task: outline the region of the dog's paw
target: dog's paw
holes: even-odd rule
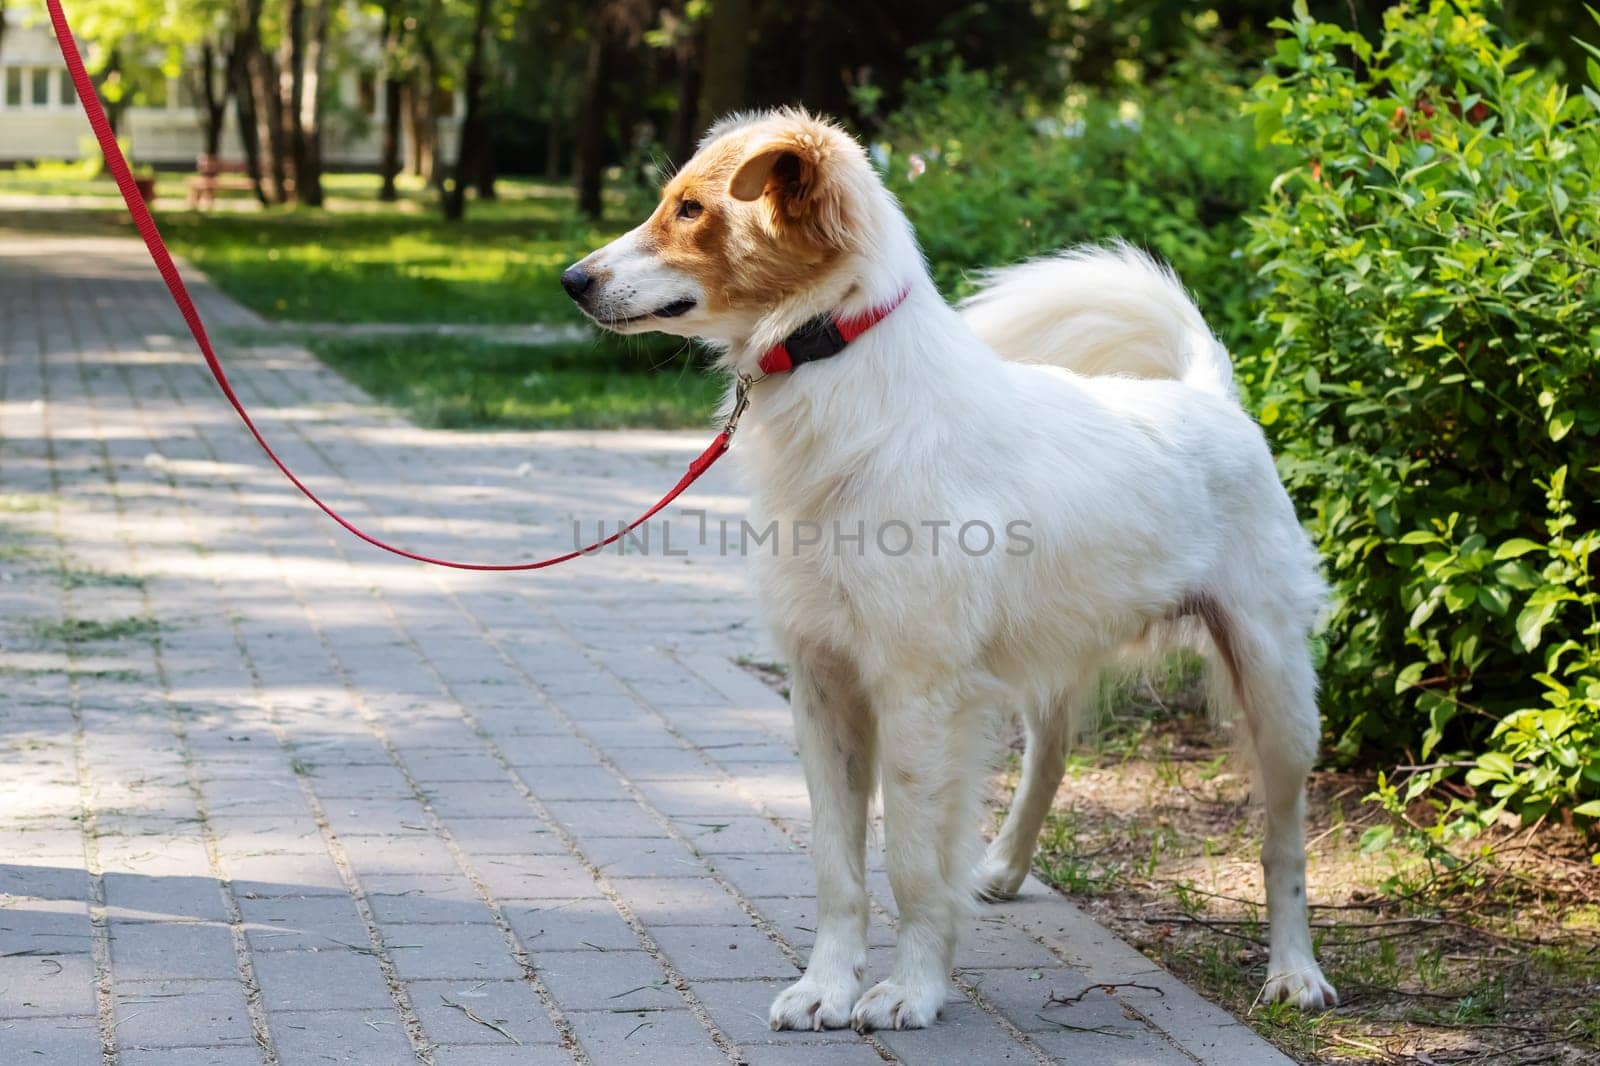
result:
[[[774,999],[769,1012],[769,1022],[773,1030],[819,1030],[842,1028],[850,1023],[850,1008],[860,988],[859,981],[829,981],[813,978],[808,975],[787,988]]]
[[[1291,1003],[1303,1010],[1322,1010],[1337,1006],[1339,996],[1314,961],[1308,960],[1304,963],[1269,976],[1258,998],[1261,1003]]]
[[[979,864],[975,872],[975,887],[979,899],[988,902],[1000,902],[1015,899],[1028,872],[1026,867],[1019,872],[1012,869],[998,857],[986,856]]]
[[[868,990],[855,1004],[850,1017],[850,1024],[858,1030],[923,1028],[936,1019],[945,1000],[947,991],[943,982],[936,987],[909,987],[892,980],[884,980]]]

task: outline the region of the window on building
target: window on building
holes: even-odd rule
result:
[[[5,69],[4,92],[4,103],[7,108],[18,108],[22,106],[23,92],[23,72],[21,68],[15,67]]]
[[[66,107],[75,107],[77,103],[77,93],[70,74],[67,70],[60,70],[59,103]]]
[[[368,70],[363,70],[357,75],[358,102],[361,113],[370,116],[377,115],[377,77],[375,72]]]
[[[40,67],[31,70],[31,90],[30,97],[33,107],[43,107],[49,104],[49,98],[50,68]]]

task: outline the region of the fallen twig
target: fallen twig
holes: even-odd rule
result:
[[[1103,982],[1090,985],[1075,995],[1064,997],[1059,995],[1052,991],[1046,1002],[1046,1006],[1053,1004],[1069,1005],[1079,1003],[1091,992],[1098,990],[1109,992],[1122,988],[1131,988],[1151,991],[1160,996],[1165,996],[1165,991],[1159,987],[1133,982]]]
[[[521,1046],[522,1042],[515,1036],[501,1025],[482,1017],[465,1005],[451,1000],[441,994],[441,999],[445,1005],[460,1010],[472,1021],[495,1031],[516,1045]]]

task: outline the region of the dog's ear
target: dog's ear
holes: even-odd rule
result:
[[[836,170],[845,162],[833,140],[844,135],[817,121],[797,122],[795,128],[755,142],[735,168],[727,190],[734,199],[746,202],[760,201],[766,209],[767,223],[776,232],[800,233],[823,248],[843,249],[849,234],[841,176]]]

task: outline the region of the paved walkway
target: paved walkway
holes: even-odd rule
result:
[[[719,471],[684,503],[710,512],[710,545],[694,545],[695,519],[674,518],[672,552],[603,557],[536,575],[493,577],[424,568],[371,551],[316,514],[269,468],[214,391],[141,251],[133,242],[0,237],[0,680],[0,1063],[168,1065],[353,1062],[463,1064],[624,1063],[1283,1063],[1260,1040],[1033,881],[1021,902],[980,912],[959,959],[960,995],[934,1030],[871,1035],[769,1032],[766,1004],[806,957],[813,929],[805,792],[782,699],[733,662],[762,650],[737,560],[716,552],[716,521],[742,510],[731,471]],[[632,516],[701,448],[703,435],[423,432],[386,413],[296,348],[228,352],[240,390],[293,467],[375,529],[420,549],[500,559],[569,545],[572,520]],[[873,974],[887,971],[894,902],[874,861]],[[214,327],[262,324],[204,285],[199,303]]]

